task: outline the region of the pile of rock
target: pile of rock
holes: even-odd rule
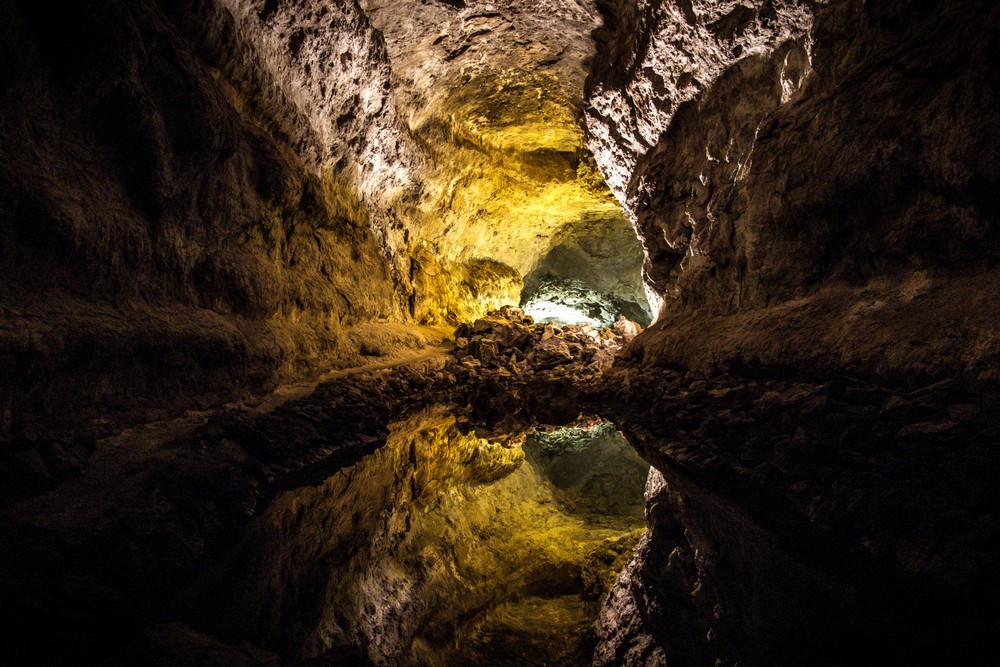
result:
[[[597,330],[587,323],[569,325],[537,324],[519,308],[505,306],[470,324],[464,323],[456,329],[452,366],[459,365],[471,370],[481,368],[519,375],[561,368],[582,374],[596,374],[611,366],[618,351],[638,333],[639,326],[622,315],[613,327]]]

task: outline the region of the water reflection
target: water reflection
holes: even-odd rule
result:
[[[378,664],[581,664],[589,661],[590,627],[601,600],[644,530],[643,490],[648,467],[610,425],[529,436],[488,441],[463,432],[449,409],[437,406],[393,425],[385,447],[316,486],[281,493],[253,526],[227,577],[232,589],[224,594],[234,631],[305,658],[356,651]]]

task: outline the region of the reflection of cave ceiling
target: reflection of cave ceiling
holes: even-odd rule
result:
[[[393,424],[385,445],[369,457],[317,484],[283,493],[253,524],[224,579],[227,583],[211,602],[221,616],[305,658],[320,656],[338,645],[362,645],[378,665],[495,665],[507,652],[531,650],[542,657],[524,664],[582,664],[587,653],[587,627],[643,530],[643,493],[648,467],[613,427],[604,424],[589,430],[569,429],[531,438],[522,450],[523,434],[499,434],[493,442],[462,432],[449,408],[436,406]],[[550,624],[550,632],[537,639],[531,627],[541,618]]]

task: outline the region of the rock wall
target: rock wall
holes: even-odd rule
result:
[[[645,281],[659,308],[659,320],[639,336],[602,382],[624,433],[657,470],[647,491],[649,531],[612,591],[599,619],[595,664],[769,665],[988,662],[996,652],[997,518],[993,419],[1000,357],[998,245],[997,78],[1000,13],[992,2],[724,2],[620,0],[602,3],[606,21],[587,92],[588,142],[603,173],[643,238]]]
[[[386,39],[356,1],[217,0],[105,2],[77,9],[7,0],[1,47],[9,66],[0,81],[2,92],[0,303],[0,436],[32,448],[70,430],[88,444],[120,424],[239,397],[319,368],[357,363],[359,349],[351,328],[371,322],[415,320],[455,324],[520,299],[522,277],[564,250],[597,269],[614,268],[620,277],[591,287],[614,291],[641,311],[637,253],[608,258],[591,238],[615,234],[614,253],[635,241],[583,145],[579,114],[597,10],[588,2],[515,3],[501,11],[487,3],[385,3],[367,8]]]
[[[588,86],[588,140],[607,180],[632,217],[645,246],[645,281],[661,302],[661,322],[636,345],[646,359],[708,368],[735,363],[787,364],[881,374],[945,375],[954,371],[974,378],[997,363],[1000,343],[994,333],[998,315],[994,306],[999,277],[993,268],[997,255],[997,90],[992,63],[997,55],[998,10],[990,3],[953,3],[775,2],[606,2],[607,35]]]
[[[589,0],[512,1],[501,4],[480,0],[461,2],[391,0],[363,3],[373,22],[384,34],[393,65],[392,81],[402,116],[425,152],[427,168],[417,218],[420,260],[413,270],[414,283],[435,283],[440,275],[458,287],[476,274],[487,277],[471,290],[464,288],[418,294],[413,314],[424,321],[454,323],[476,319],[503,303],[518,304],[522,287],[507,280],[506,272],[523,276],[559,267],[552,254],[573,253],[577,271],[595,280],[594,289],[608,292],[640,312],[645,308],[637,241],[595,167],[583,140],[581,114],[584,79],[595,47],[589,33],[600,24],[596,6]],[[589,238],[606,239],[617,247],[610,259]],[[483,260],[489,260],[497,270],[485,276]],[[525,282],[525,295],[537,288],[537,281]],[[617,279],[601,281],[595,277],[613,272]]]
[[[52,434],[68,428],[86,442],[122,420],[152,418],[164,411],[226,400],[318,367],[358,363],[358,347],[349,334],[353,325],[403,318],[408,308],[407,234],[390,210],[409,190],[417,159],[392,109],[388,63],[382,42],[354,2],[325,3],[322,7],[286,2],[105,2],[71,6],[6,0],[0,48],[6,65],[0,79],[0,351],[0,435],[29,447],[43,445]]]
[[[222,0],[221,4],[230,10],[243,37],[251,44],[275,86],[271,91],[257,91],[268,103],[275,94],[281,97],[272,103],[292,106],[301,122],[293,141],[294,152],[320,176],[326,175],[347,183],[366,205],[388,256],[403,263],[409,239],[404,199],[419,187],[421,155],[399,118],[392,89],[389,58],[381,33],[373,28],[361,7],[352,0],[341,0],[331,3],[295,2],[265,2],[258,0]]]
[[[1000,465],[995,446],[998,393],[945,380],[912,391],[841,377],[815,383],[789,374],[729,374],[713,376],[663,369],[614,368],[604,376],[600,399],[637,451],[657,469],[647,485],[647,519],[651,529],[605,603],[598,627],[597,664],[804,665],[987,663],[996,652],[1000,571],[997,567],[1000,503],[994,484]]]
[[[634,215],[634,178],[642,176],[642,160],[654,149],[682,106],[706,94],[736,62],[751,56],[769,56],[784,43],[800,39],[812,24],[811,2],[729,1],[724,2],[625,0],[607,0],[600,4],[606,21],[597,35],[600,51],[587,84],[587,107],[588,141],[613,192]],[[797,87],[800,83],[790,78],[789,84]]]

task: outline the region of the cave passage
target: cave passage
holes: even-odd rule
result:
[[[585,323],[598,328],[611,326],[621,315],[646,328],[653,317],[642,284],[643,250],[631,225],[620,211],[616,215],[590,220],[585,218],[570,224],[560,231],[558,241],[543,255],[523,278],[524,284],[520,298],[520,307],[538,323],[574,324]]]
[[[996,664],[1000,643],[1000,2],[993,0],[191,0],[0,1],[0,616],[0,664],[184,667],[370,665],[591,665],[595,667],[762,667]]]
[[[251,524],[225,580],[232,588],[212,599],[232,601],[211,616],[232,619],[250,640],[303,658],[366,655],[378,664],[467,665],[579,665],[588,661],[594,642],[592,626],[602,601],[645,530],[644,491],[649,468],[611,424],[603,422],[539,432],[493,433],[488,440],[463,430],[452,408],[436,405],[391,425],[385,446],[316,485],[285,491]]]

